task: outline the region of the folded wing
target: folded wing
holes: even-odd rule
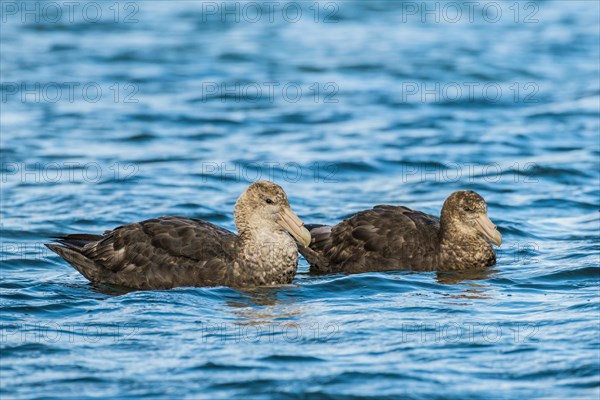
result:
[[[408,208],[384,205],[360,212],[332,227],[312,226],[310,230],[313,240],[309,249],[299,248],[311,266],[311,272],[316,273],[379,271],[403,268],[414,268],[430,265],[438,242],[439,222],[437,218]]]
[[[91,281],[104,282],[138,288],[153,289],[202,284],[207,286],[225,284],[231,277],[231,264],[235,257],[235,244],[237,236],[231,232],[210,223],[195,219],[168,216],[144,221],[118,227],[101,235],[69,235],[58,238],[58,243],[47,246],[65,259]]]

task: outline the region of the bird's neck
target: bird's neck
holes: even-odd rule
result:
[[[279,225],[275,223],[269,223],[257,216],[247,215],[242,216],[236,216],[235,222],[243,247],[253,248],[257,244],[278,243],[282,242],[290,236],[283,231]]]
[[[276,245],[283,246],[295,243],[291,237],[284,231],[280,229],[273,229],[270,227],[250,227],[239,232],[240,236],[240,240],[242,247],[250,249],[255,249],[258,244],[261,247],[267,247],[271,245]]]
[[[254,285],[290,284],[296,271],[298,259],[296,244],[292,238],[283,230],[266,227],[260,228],[254,227],[240,232],[238,252],[243,263],[243,267],[252,277]],[[256,271],[255,275],[252,271]]]
[[[492,247],[479,235],[470,235],[455,225],[446,221],[442,220],[440,224],[440,233],[439,262],[447,269],[460,269],[483,268],[495,264],[495,253]]]

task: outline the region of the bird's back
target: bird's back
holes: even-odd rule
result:
[[[235,257],[237,236],[231,232],[207,222],[183,217],[168,216],[126,225],[118,227],[101,235],[69,235],[58,238],[58,244],[46,245],[66,260],[88,279],[94,282],[108,283],[142,289],[162,289],[180,286],[194,286],[235,285],[235,278],[232,273],[232,264]]]
[[[426,270],[433,269],[438,261],[436,258],[439,251],[439,218],[403,207],[383,205],[357,213],[333,227],[321,226],[312,227],[313,242],[309,249],[300,247],[300,251],[311,265],[311,272],[318,273],[344,272],[349,273],[398,269],[409,269]]]

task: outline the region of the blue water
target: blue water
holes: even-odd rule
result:
[[[1,12],[1,100],[2,196],[0,383],[2,399],[127,398],[314,398],[441,399],[568,398],[597,399],[600,394],[600,164],[600,9],[596,1],[482,2],[471,10],[462,2],[343,1],[314,3],[234,3],[187,1],[66,3],[3,2]],[[437,215],[446,196],[456,189],[474,189],[488,201],[490,215],[505,239],[496,266],[482,273],[449,274],[398,272],[311,277],[303,259],[293,285],[244,291],[221,288],[182,288],[166,291],[130,291],[91,284],[43,245],[51,235],[78,232],[98,233],[124,223],[162,215],[181,215],[205,219],[233,230],[232,206],[248,182],[268,178],[283,185],[298,216],[309,223],[331,223],[376,204],[401,204]]]

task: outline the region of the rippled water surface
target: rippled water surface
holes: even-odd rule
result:
[[[424,4],[388,1],[307,3],[227,3],[190,1],[98,2],[84,11],[82,2],[70,13],[66,4],[3,2],[1,31],[2,137],[1,398],[303,398],[538,398],[598,398],[600,391],[599,106],[599,5],[592,1],[491,2],[501,16],[483,2],[472,10],[458,1],[461,17],[444,2],[428,2],[434,14],[424,14]],[[233,230],[232,205],[248,183],[257,179],[273,179],[284,187],[297,214],[306,222],[331,223],[376,204],[401,204],[437,215],[446,196],[458,189],[474,189],[488,200],[489,214],[505,238],[495,267],[484,273],[449,274],[398,272],[312,277],[302,259],[294,285],[243,291],[226,288],[182,288],[166,291],[133,291],[91,285],[70,266],[42,246],[52,235],[76,232],[97,233],[124,223],[162,215],[182,215],[205,219]]]

